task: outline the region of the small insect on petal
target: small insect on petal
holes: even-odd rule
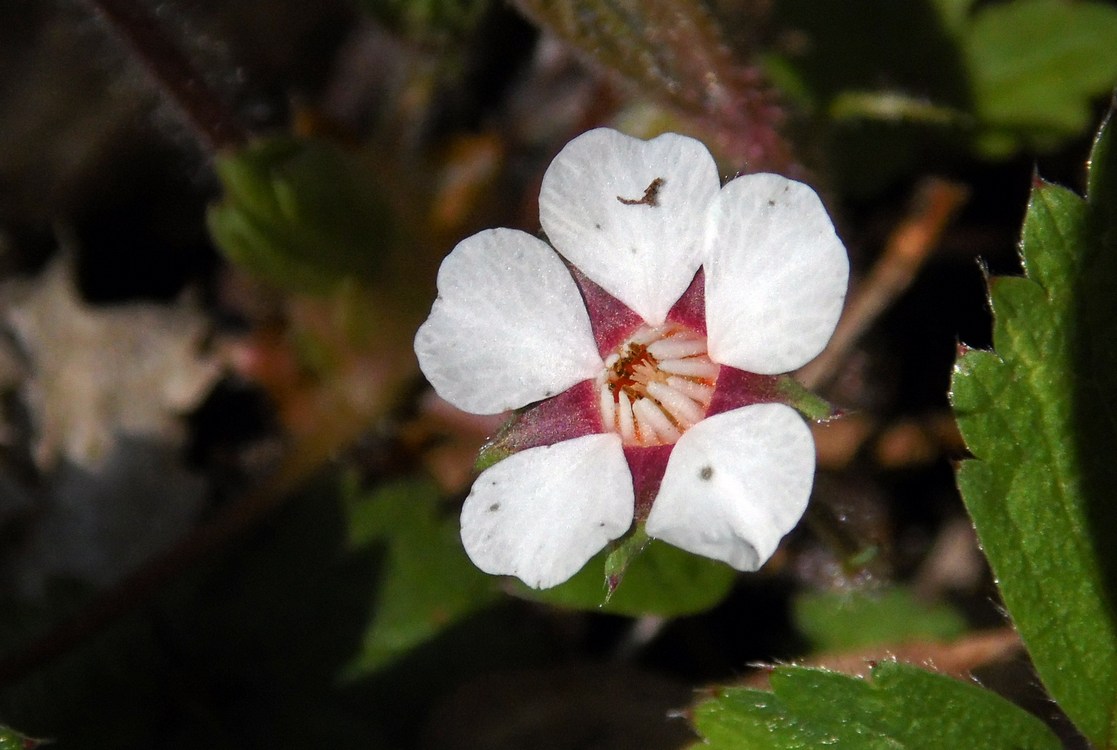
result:
[[[626,205],[646,205],[654,207],[658,205],[658,194],[661,187],[665,184],[665,180],[660,177],[656,177],[645,190],[642,198],[636,199],[627,199],[617,195],[617,200]]]
[[[444,261],[438,280],[439,296],[415,340],[420,367],[440,396],[460,408],[479,414],[518,410],[495,441],[502,447],[473,485],[460,516],[463,545],[476,566],[489,573],[516,576],[533,588],[549,587],[564,582],[605,546],[636,527],[677,547],[751,571],[765,562],[803,513],[813,483],[814,449],[810,431],[798,413],[782,403],[772,381],[816,356],[832,334],[846,289],[849,261],[821,202],[810,188],[776,175],[748,175],[721,186],[715,160],[699,141],[672,133],[645,142],[602,127],[573,139],[555,158],[542,179],[539,218],[549,243],[515,230],[487,230],[461,242]]]

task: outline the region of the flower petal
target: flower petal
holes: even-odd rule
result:
[[[813,482],[815,453],[810,429],[794,410],[782,404],[759,404],[710,417],[688,430],[674,447],[659,493],[646,522],[646,533],[688,551],[725,562],[740,570],[756,570],[774,553],[781,538],[795,526],[805,510]]]
[[[514,575],[533,588],[549,588],[567,580],[610,541],[624,534],[632,523],[634,502],[632,482],[619,437],[613,434],[590,435],[517,453],[483,472],[475,482],[461,513],[461,536],[467,553],[477,567],[491,574]]]
[[[712,207],[706,242],[706,301],[709,354],[716,362],[758,374],[778,374],[798,369],[820,353],[832,335],[842,308],[848,282],[849,259],[818,196],[808,186],[773,174],[744,175],[724,185]]]
[[[665,134],[646,142],[603,127],[586,133],[572,140],[556,157],[544,176],[539,200],[541,225],[555,248],[597,284],[630,307],[650,325],[661,325],[672,305],[687,288],[700,264],[706,211],[721,185],[716,166],[707,149],[699,141],[675,134]]]
[[[565,264],[547,244],[519,230],[493,229],[474,235],[459,243],[441,265],[438,276],[438,296],[427,321],[419,328],[414,345],[421,369],[440,396],[462,410],[478,414],[497,413],[555,395],[599,373],[603,367],[580,294]]]

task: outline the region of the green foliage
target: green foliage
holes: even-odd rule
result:
[[[812,118],[809,136],[824,134],[825,153],[846,192],[868,194],[927,159],[953,157],[967,149],[987,158],[1004,158],[1021,149],[1052,149],[1081,134],[1090,123],[1092,104],[1117,84],[1117,8],[1099,1],[1021,0],[976,5],[972,0],[915,0],[901,4],[884,0],[788,0],[773,7],[775,26],[794,30],[798,43],[768,56],[765,64],[776,83]]]
[[[386,545],[385,559],[376,596],[375,612],[364,635],[361,649],[350,668],[351,673],[357,674],[378,668],[424,641],[463,616],[492,602],[498,592],[493,579],[477,570],[470,561],[461,546],[457,515],[440,515],[438,506],[439,492],[430,481],[412,480],[386,486],[368,495],[358,495],[349,501],[351,545],[358,548],[381,544]]]
[[[949,149],[961,136],[962,121],[968,108],[967,76],[953,33],[944,25],[941,14],[950,10],[945,0],[936,6],[925,0],[897,3],[886,0],[786,0],[773,6],[773,25],[791,31],[798,42],[765,55],[765,69],[803,117],[803,138],[821,139],[820,149],[836,182],[846,194],[867,195],[915,167],[923,152]]]
[[[928,604],[917,599],[910,590],[896,587],[881,591],[813,592],[799,595],[794,602],[795,622],[816,650],[839,650],[874,644],[895,644],[923,639],[946,640],[962,635],[966,627],[965,621],[954,609],[944,604]]]
[[[231,261],[278,286],[305,292],[328,292],[345,279],[368,279],[374,277],[381,263],[381,254],[395,239],[390,212],[370,174],[355,157],[326,142],[281,137],[257,140],[238,152],[218,155],[215,166],[225,192],[223,200],[209,208],[207,219],[213,240]]]
[[[517,590],[522,596],[560,606],[634,616],[653,615],[668,617],[697,613],[715,606],[727,595],[735,577],[735,571],[723,564],[693,555],[661,542],[653,540],[637,555],[626,560],[622,581],[606,602],[608,591],[607,576],[602,573],[616,568],[616,561],[609,567],[610,552],[603,552],[593,558],[569,581],[555,588],[539,591],[518,584]]]
[[[958,34],[967,22],[970,12],[975,0],[931,0],[931,3],[935,8],[944,28]]]
[[[981,748],[985,750],[1059,750],[1060,742],[1040,720],[985,689],[897,662],[883,662],[872,668],[872,682],[829,672],[798,667],[779,667],[771,673],[772,692],[728,687],[694,709],[693,722],[707,742],[698,746],[712,750],[796,750],[820,747],[856,750],[908,748],[915,750],[955,750],[959,748]]]
[[[1101,132],[1094,147],[1087,199],[1054,185],[1037,181],[1025,218],[1021,248],[1027,278],[994,277],[989,280],[990,298],[995,317],[994,352],[968,351],[956,363],[951,396],[963,436],[975,459],[962,463],[957,480],[1007,606],[1046,688],[1076,725],[1097,747],[1112,748],[1117,742],[1117,621],[1114,608],[1117,574],[1117,509],[1112,501],[1117,469],[1111,453],[1117,442],[1117,294],[1117,169],[1116,128],[1111,121]]]
[[[873,90],[882,81],[888,81],[891,90],[902,91],[913,97],[929,97],[939,104],[959,108],[966,104],[966,72],[958,53],[956,38],[944,22],[943,14],[958,15],[963,9],[945,1],[913,0],[902,5],[886,0],[786,0],[773,8],[773,22],[800,35],[801,42],[777,56],[800,81],[800,91],[808,96],[801,104],[817,108],[826,108],[831,98],[843,92]]]
[[[1092,121],[1091,101],[1110,90],[1117,82],[1117,9],[1110,4],[1056,0],[1019,0],[1011,3],[987,5],[974,15],[961,37],[971,83],[974,111],[980,126],[978,148],[989,156],[1009,153],[1022,145],[1043,150],[1082,133]]]
[[[0,750],[32,750],[42,745],[44,741],[27,737],[6,726],[0,725]]]

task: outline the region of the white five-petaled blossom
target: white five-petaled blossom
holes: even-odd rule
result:
[[[542,227],[551,244],[510,228],[484,231],[457,244],[439,270],[437,300],[414,342],[421,368],[440,396],[464,411],[487,415],[530,405],[514,453],[480,473],[463,507],[460,533],[473,562],[488,573],[513,575],[539,589],[567,580],[603,547],[642,521],[649,536],[747,571],[765,563],[804,512],[813,481],[815,454],[810,431],[798,413],[755,384],[801,367],[821,352],[836,326],[848,282],[848,258],[817,195],[803,184],[770,173],[741,176],[721,186],[714,160],[700,142],[673,133],[646,142],[601,128],[572,140],[545,173],[539,201]]]

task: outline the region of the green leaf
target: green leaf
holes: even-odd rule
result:
[[[844,195],[870,196],[930,160],[941,166],[941,158],[963,145],[971,118],[967,74],[955,30],[948,25],[966,16],[963,0],[782,0],[771,5],[772,27],[794,31],[795,45],[778,45],[765,61],[766,71],[786,94],[790,81],[793,95],[811,117],[802,132],[826,159],[827,173]]]
[[[225,191],[223,201],[210,207],[206,219],[215,242],[231,261],[274,284],[299,291],[321,293],[329,291],[345,279],[372,279],[379,269],[382,250],[393,242],[395,234],[389,211],[370,174],[354,157],[325,142],[281,137],[255,141],[241,151],[217,156],[216,169]]]
[[[1086,201],[1064,188],[1040,182],[1034,187],[1024,224],[1021,248],[1027,278],[994,277],[988,282],[995,319],[994,352],[968,351],[956,362],[951,396],[962,434],[975,459],[961,463],[958,483],[1007,606],[1045,686],[1075,724],[1097,747],[1112,748],[1117,742],[1117,623],[1113,599],[1117,577],[1117,507],[1112,500],[1117,481],[1117,465],[1112,455],[1117,438],[1117,294],[1117,150],[1113,148],[1114,128],[1111,121],[1101,132],[1094,149]]]
[[[365,634],[361,651],[349,668],[350,675],[360,674],[380,667],[436,634],[465,615],[490,603],[498,594],[493,578],[479,571],[470,561],[461,546],[457,515],[443,516],[438,510],[439,491],[430,481],[412,480],[388,485],[369,495],[357,496],[350,501],[350,542],[356,549],[379,543],[387,546],[386,558],[376,595],[375,613]]]
[[[993,693],[971,684],[895,662],[882,662],[872,669],[872,681],[801,667],[778,667],[771,675],[772,692],[741,688],[725,688],[693,710],[693,723],[706,742],[698,747],[714,750],[797,750],[820,747],[857,750],[937,749],[980,748],[987,750],[1059,750],[1060,742],[1040,720]]]
[[[882,591],[841,591],[813,592],[799,595],[794,602],[794,617],[799,628],[817,650],[837,650],[882,643],[895,644],[924,639],[945,640],[955,638],[965,631],[966,623],[959,613],[946,604],[928,604],[917,599],[909,589],[892,588]]]
[[[1064,138],[1082,133],[1091,124],[1091,101],[1111,89],[1117,81],[1117,9],[1108,3],[1055,0],[1021,0],[986,5],[974,17],[963,42],[970,70],[973,103],[986,134],[981,144],[986,152],[994,156],[1001,147],[1014,145],[1022,139],[1028,146],[1049,148]]]
[[[968,21],[969,13],[976,0],[930,0],[931,4],[935,7],[945,27],[953,32],[959,32]]]
[[[1111,3],[1076,0],[1021,0],[981,3],[970,0],[916,0],[900,3],[883,0],[785,0],[772,6],[773,28],[793,29],[801,43],[774,51],[765,62],[768,73],[816,119],[810,123],[810,138],[823,140],[820,148],[844,193],[871,194],[913,169],[940,168],[943,159],[956,159],[964,148],[988,158],[1004,158],[1023,148],[1049,150],[1083,134],[1089,126],[1094,103],[1117,83],[1117,10]],[[873,45],[862,42],[871,33]]]
[[[715,606],[728,594],[736,575],[733,570],[724,564],[696,556],[653,539],[637,556],[626,559],[623,582],[605,602],[608,592],[607,578],[602,571],[606,570],[610,552],[602,552],[589,561],[580,572],[567,582],[555,588],[539,591],[517,583],[516,590],[521,596],[565,607],[633,616],[652,615],[671,617],[701,612]]]

